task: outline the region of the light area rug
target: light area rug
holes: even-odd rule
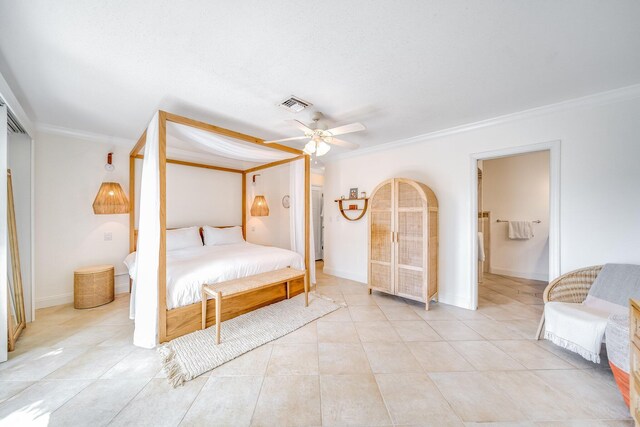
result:
[[[174,388],[251,350],[294,331],[307,324],[342,307],[328,298],[311,293],[308,307],[304,307],[304,294],[267,306],[223,322],[221,326],[221,344],[215,344],[215,326],[179,337],[157,348],[162,360],[163,369],[169,382]]]

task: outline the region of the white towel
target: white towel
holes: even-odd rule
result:
[[[525,240],[530,239],[534,237],[533,230],[533,223],[530,221],[509,221],[508,225],[509,227],[508,238],[514,240]]]
[[[485,256],[484,243],[483,234],[482,232],[478,232],[478,260],[481,261],[485,261]]]

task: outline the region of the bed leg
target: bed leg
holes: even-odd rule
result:
[[[203,286],[202,295],[202,300],[201,304],[202,306],[201,310],[202,318],[202,328],[200,329],[206,329],[207,303],[207,296]]]
[[[309,301],[308,296],[309,288],[309,284],[307,278],[308,278],[308,274],[306,274],[304,279],[304,283],[305,301],[305,307],[308,307]]]
[[[216,300],[215,306],[216,318],[216,344],[220,344],[220,338],[221,316],[221,302],[222,294],[219,292],[217,292],[215,300]]]

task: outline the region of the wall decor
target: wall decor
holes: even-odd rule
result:
[[[289,195],[285,195],[282,199],[282,204],[284,208],[290,208],[290,197]]]
[[[352,188],[350,189],[349,198],[352,199],[357,199],[358,197],[358,188],[356,187],[357,188]]]

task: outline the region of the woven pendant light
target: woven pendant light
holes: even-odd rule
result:
[[[125,214],[129,212],[129,203],[126,195],[119,183],[113,182],[103,182],[100,187],[93,203],[93,210],[95,214]]]
[[[100,187],[93,203],[93,208],[94,214],[125,214],[129,212],[129,202],[125,193],[119,183],[115,182],[103,182]],[[109,172],[113,172],[114,168],[112,161],[113,153],[108,153],[107,162],[105,165],[105,169]]]
[[[252,216],[269,216],[269,208],[266,200],[263,195],[257,195],[254,199],[253,203],[251,207],[250,212]]]

